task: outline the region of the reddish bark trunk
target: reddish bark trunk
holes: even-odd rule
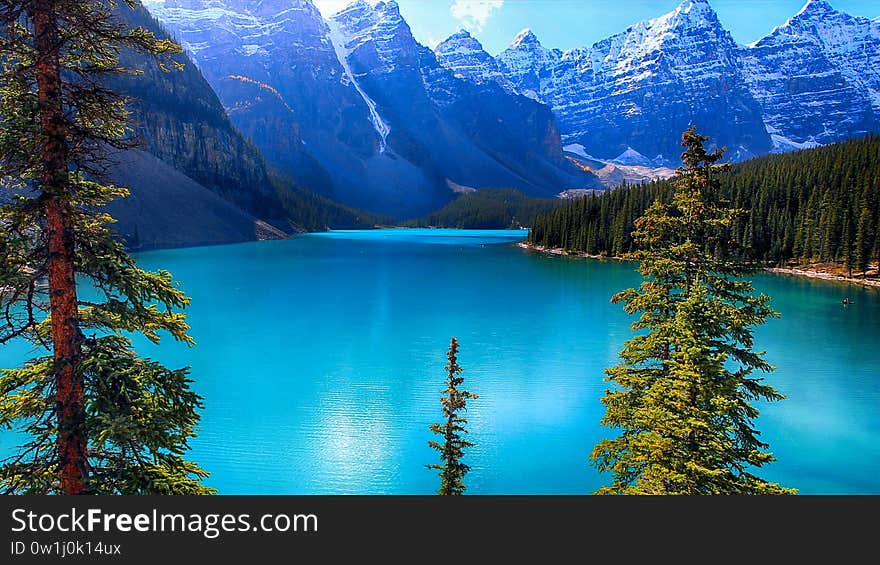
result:
[[[54,0],[36,0],[30,13],[34,26],[37,62],[36,71],[40,109],[41,132],[43,139],[41,162],[43,168],[41,189],[43,194],[48,248],[48,272],[53,346],[54,350],[58,428],[57,444],[61,490],[65,494],[83,494],[88,473],[88,461],[83,426],[85,420],[83,379],[79,371],[82,339],[78,321],[78,305],[74,259],[75,246],[70,213],[68,170],[69,152],[66,137],[62,95],[61,69],[59,51],[59,37]]]

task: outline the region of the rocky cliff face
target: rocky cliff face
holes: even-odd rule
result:
[[[477,84],[461,79],[440,64],[434,52],[417,43],[394,1],[372,7],[364,2],[356,2],[331,19],[331,27],[342,41],[347,65],[357,77],[363,91],[375,101],[387,123],[389,147],[412,161],[431,162],[430,167],[455,184],[476,187],[513,186],[533,195],[547,196],[557,194],[563,188],[598,186],[595,178],[576,169],[563,156],[561,142],[552,113],[547,107],[490,81]],[[489,59],[477,42],[471,42],[474,51]]]
[[[532,193],[548,194],[595,181],[593,176],[576,171],[564,158],[552,113],[531,101],[501,90],[512,113],[502,115],[492,110],[489,95],[440,66],[432,52],[416,42],[394,1],[371,6],[358,1],[325,22],[310,0],[282,0],[271,4],[255,0],[168,0],[149,4],[152,10],[182,41],[215,89],[234,123],[254,141],[272,165],[295,176],[302,183],[348,204],[401,216],[416,215],[436,208],[451,198],[450,183],[471,186],[514,186]]]
[[[767,36],[742,50],[748,84],[764,110],[764,119],[777,151],[811,147],[865,134],[880,129],[880,25],[865,18],[858,18],[836,11],[824,0],[810,0],[798,14]]]
[[[523,32],[498,59],[501,69],[517,90],[547,103],[553,108],[566,144],[578,144],[595,157],[613,159],[623,154],[637,154],[655,162],[676,161],[681,151],[679,133],[694,123],[716,143],[729,147],[731,158],[744,158],[768,151],[772,147],[761,116],[761,107],[746,87],[738,47],[705,0],[687,0],[674,11],[655,19],[640,23],[591,47],[563,52],[545,49],[530,31]]]
[[[233,127],[213,90],[190,60],[183,54],[179,59],[185,65],[182,71],[163,72],[152,59],[130,52],[124,52],[120,60],[124,66],[142,71],[141,75],[116,78],[110,86],[136,99],[131,107],[133,123],[145,149],[173,168],[252,215],[263,218],[276,219],[283,216],[281,205],[267,173],[264,161],[258,150]],[[168,37],[160,26],[143,7],[129,9],[123,2],[118,9],[119,16],[129,24],[150,30],[160,36]]]

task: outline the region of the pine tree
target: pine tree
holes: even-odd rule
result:
[[[434,464],[426,467],[438,470],[441,481],[438,495],[462,495],[465,491],[464,478],[471,468],[460,460],[464,457],[464,450],[475,445],[465,439],[467,419],[460,414],[467,410],[467,400],[479,398],[475,393],[459,390],[464,381],[460,375],[463,370],[458,363],[459,342],[453,337],[447,354],[448,362],[445,368],[447,373],[447,387],[441,400],[443,414],[446,422],[432,424],[429,428],[434,434],[442,436],[444,442],[430,441],[428,445],[440,453],[441,464]]]
[[[871,210],[866,197],[861,199],[859,218],[856,239],[854,246],[854,258],[856,265],[856,269],[861,273],[863,278],[870,267],[870,263],[872,252],[872,243],[874,239],[873,231],[875,227],[872,223],[872,217]]]
[[[607,390],[602,400],[607,409],[602,424],[622,431],[618,438],[600,441],[592,453],[593,464],[602,472],[612,472],[613,484],[598,491],[604,494],[781,494],[794,492],[758,478],[752,471],[773,460],[753,423],[758,414],[752,400],[779,400],[783,396],[751,374],[773,370],[760,353],[753,352],[752,328],[775,316],[766,295],[754,296],[752,284],[739,278],[752,269],[733,255],[731,237],[738,212],[719,199],[719,175],[728,169],[719,163],[724,151],[707,153],[703,146],[707,139],[691,128],[682,135],[683,163],[671,202],[656,201],[637,222],[634,237],[639,249],[628,257],[640,262],[640,272],[645,279],[640,288],[623,291],[612,299],[623,303],[628,314],[642,313],[631,329],[639,333],[628,342],[621,353],[622,363],[605,371],[614,388]]]
[[[158,57],[166,70],[181,48],[142,29],[129,29],[112,11],[131,9],[135,1],[119,6],[109,0],[10,0],[0,5],[0,185],[8,193],[0,212],[0,316],[0,344],[21,338],[48,353],[18,369],[0,371],[0,426],[19,428],[29,439],[0,469],[0,492],[31,494],[200,494],[214,492],[200,483],[208,474],[184,456],[199,419],[200,397],[191,391],[187,369],[171,370],[136,355],[127,334],[139,333],[158,343],[162,331],[183,342],[193,344],[182,310],[190,301],[167,273],[140,270],[110,226],[114,220],[102,210],[111,200],[128,195],[124,188],[99,184],[109,153],[132,145],[125,99],[104,86],[109,77],[131,72],[117,64],[123,48]],[[83,284],[83,295],[78,294],[77,279]]]

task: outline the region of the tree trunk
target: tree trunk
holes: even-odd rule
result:
[[[42,184],[41,188],[46,218],[46,232],[48,248],[48,268],[52,337],[54,351],[58,429],[57,445],[61,491],[65,494],[83,494],[88,473],[88,459],[83,427],[85,418],[83,377],[80,372],[82,336],[79,327],[74,258],[75,246],[70,213],[70,195],[68,175],[69,150],[67,146],[62,91],[59,34],[54,0],[35,0],[30,15],[34,24],[38,94],[40,108]]]

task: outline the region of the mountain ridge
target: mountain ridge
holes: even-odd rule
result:
[[[466,77],[471,69],[499,64],[505,79],[519,92],[552,106],[566,146],[579,146],[587,153],[610,163],[626,152],[636,152],[643,161],[674,166],[678,160],[677,134],[693,121],[715,144],[727,146],[734,161],[760,154],[805,148],[877,131],[880,112],[880,30],[879,22],[838,12],[826,0],[810,0],[796,14],[765,37],[745,46],[734,42],[707,0],[686,0],[670,12],[636,24],[591,46],[563,50],[546,48],[528,27],[518,34],[506,49],[488,61],[481,53],[480,65],[466,58],[442,59],[450,68]],[[783,45],[767,46],[775,35],[784,35],[798,21],[809,22],[794,33],[798,40],[812,46],[812,52]],[[828,106],[818,107],[809,98],[824,96]],[[470,79],[481,83],[487,77],[474,77],[471,71]],[[683,94],[702,103],[688,104]],[[831,91],[843,93],[839,101]]]
[[[475,187],[514,186],[534,195],[552,195],[568,188],[599,186],[598,178],[574,165],[565,157],[552,113],[510,92],[493,92],[457,78],[438,63],[433,52],[416,41],[396,2],[355,2],[325,20],[310,0],[286,0],[270,9],[256,0],[168,0],[148,3],[151,10],[181,40],[219,96],[236,126],[252,139],[272,166],[295,178],[303,186],[347,204],[400,217],[413,216],[438,208],[453,198],[449,183]],[[304,162],[316,165],[304,181],[302,171]]]

